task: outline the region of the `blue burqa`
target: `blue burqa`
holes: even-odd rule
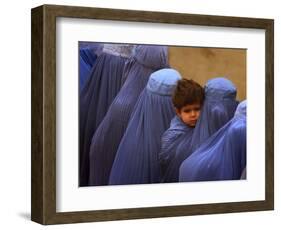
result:
[[[169,126],[171,120],[175,114],[171,98],[171,95],[177,83],[181,78],[180,74],[176,70],[170,69],[162,69],[151,74],[147,86],[143,91],[135,107],[129,122],[125,133],[119,146],[112,168],[110,176],[109,184],[113,185],[132,184],[155,183],[160,182],[160,166],[158,156],[161,146],[161,137],[164,132]]]
[[[235,180],[240,179],[242,173],[246,165],[246,101],[242,101],[239,105],[233,118],[223,127],[211,137],[189,157],[183,162],[180,168],[179,179],[181,182],[200,181],[230,180]]]
[[[97,128],[103,119],[108,110],[109,107],[119,91],[121,87],[122,77],[126,61],[128,61],[128,57],[122,57],[119,52],[113,53],[114,52],[109,53],[103,48],[102,53],[98,57],[91,71],[90,76],[80,95],[79,114],[79,163],[80,165],[79,186],[88,186],[89,170],[89,154],[91,139]]]
[[[87,80],[89,76],[91,68],[91,66],[86,63],[80,55],[79,57],[79,92],[81,92],[83,87],[84,87],[85,83]]]
[[[109,109],[105,117],[92,138],[92,141],[90,151],[90,172],[89,185],[107,185],[108,183],[110,172],[118,147],[126,129],[129,120],[133,109],[138,99],[140,94],[145,87],[151,73],[157,70],[168,67],[168,52],[167,47],[163,46],[144,45],[140,45],[135,48],[134,56],[132,57],[124,71],[124,76],[125,82]]]
[[[169,165],[168,164],[167,170],[163,178],[163,182],[178,182],[179,168],[182,162],[188,157],[205,141],[213,134],[229,121],[233,116],[235,111],[238,104],[236,100],[236,95],[237,91],[235,87],[232,82],[225,78],[220,77],[209,80],[206,84],[204,89],[205,91],[205,100],[202,107],[199,118],[193,131],[193,135],[186,135],[185,137],[179,145],[176,151],[176,155]]]
[[[98,55],[100,54],[103,45],[98,43],[88,43],[86,44],[82,42],[80,42],[79,45],[79,91],[80,93],[88,80],[89,79],[91,70],[93,67]]]
[[[167,167],[175,156],[178,145],[181,143],[184,138],[187,138],[187,136],[191,136],[193,132],[193,128],[187,125],[177,116],[175,116],[171,121],[169,129],[164,132],[161,139],[161,149],[159,154],[159,158],[161,170],[161,179],[164,176],[167,169]]]

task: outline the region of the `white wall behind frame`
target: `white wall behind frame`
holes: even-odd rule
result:
[[[256,229],[262,226],[268,229],[279,229],[281,200],[280,201],[281,187],[280,178],[281,172],[280,141],[279,143],[281,126],[280,122],[281,112],[280,98],[281,98],[280,82],[281,71],[279,63],[281,47],[279,42],[281,38],[281,19],[278,1],[273,0],[261,1],[245,1],[241,0],[231,1],[215,0],[209,1],[183,0],[151,0],[133,1],[111,0],[104,1],[96,0],[79,0],[75,1],[65,0],[38,0],[26,1],[12,0],[3,2],[0,9],[2,34],[0,38],[1,62],[1,88],[0,92],[1,108],[5,108],[0,112],[1,142],[1,154],[2,160],[0,161],[1,193],[0,199],[1,229],[43,229],[43,227],[30,221],[30,100],[30,8],[43,4],[53,4],[78,5],[160,11],[171,11],[191,13],[269,18],[275,18],[275,94],[275,167],[275,211],[226,214],[154,219],[122,221],[52,226],[47,228],[56,229],[113,229],[121,229],[125,230],[134,229],[159,228],[168,230],[185,227],[192,229],[215,229],[219,230]]]

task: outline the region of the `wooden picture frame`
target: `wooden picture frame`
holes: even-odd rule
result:
[[[31,220],[43,224],[55,224],[100,221],[179,216],[206,214],[269,210],[274,209],[274,84],[274,21],[270,19],[247,18],[173,13],[138,11],[110,9],[52,5],[45,5],[32,9],[32,123],[32,191]],[[265,105],[266,111],[266,126],[265,141],[266,145],[265,156],[265,200],[259,201],[237,202],[172,206],[118,209],[90,211],[66,212],[56,212],[56,205],[56,21],[56,17],[62,17],[140,22],[211,26],[261,29],[265,30],[265,56],[265,73],[266,81],[265,85],[266,93]]]

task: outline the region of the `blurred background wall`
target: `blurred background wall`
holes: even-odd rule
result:
[[[224,76],[230,80],[236,85],[237,89],[237,99],[240,101],[246,99],[246,49],[215,48],[189,47],[181,47],[169,46],[169,60],[171,67],[177,69],[181,74],[185,78],[192,79],[204,86],[207,80],[216,77],[220,77]]]

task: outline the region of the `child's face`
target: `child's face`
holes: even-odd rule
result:
[[[189,104],[185,106],[180,109],[176,109],[176,112],[177,114],[185,124],[191,127],[195,127],[197,121],[200,115],[200,113],[201,105],[197,103],[193,104]]]

